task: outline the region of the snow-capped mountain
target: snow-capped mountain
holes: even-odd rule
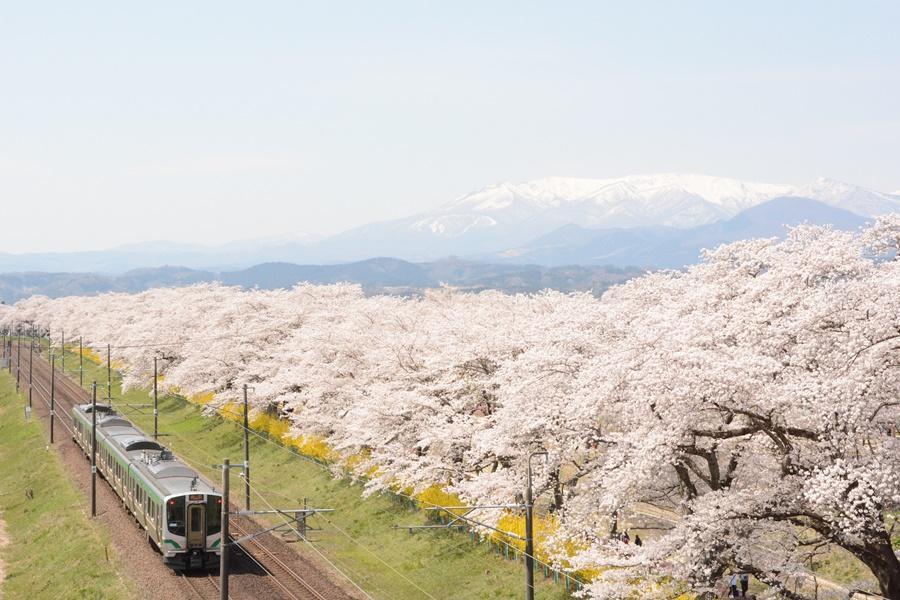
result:
[[[807,199],[866,218],[889,212],[900,212],[900,194],[887,194],[823,177],[803,186],[747,182],[728,178],[683,174],[663,174],[601,179],[551,177],[520,183],[503,183],[491,185],[448,202],[436,208],[398,220],[372,223],[321,240],[308,236],[234,242],[216,247],[196,247],[165,243],[139,244],[107,251],[64,254],[0,255],[0,272],[32,270],[121,272],[133,268],[170,264],[202,269],[238,269],[262,262],[276,261],[315,264],[357,261],[375,257],[391,257],[415,261],[429,261],[449,256],[468,257],[542,257],[538,239],[569,225],[592,232],[601,229],[617,239],[643,235],[637,243],[647,245],[658,229],[681,231],[725,222],[746,210],[785,197]],[[815,222],[821,211],[815,214],[791,216],[794,222]],[[552,260],[573,259],[581,254],[564,252]],[[591,264],[596,264],[602,254],[590,254]],[[799,204],[797,211],[811,211],[810,205]],[[607,239],[594,249],[614,242]],[[649,229],[643,232],[628,231],[637,228]]]
[[[657,226],[605,229],[589,229],[569,224],[514,249],[476,257],[490,263],[535,264],[548,266],[579,265],[593,265],[634,266],[646,268],[679,268],[699,261],[703,249],[711,249],[734,241],[752,238],[783,237],[789,227],[802,224],[827,225],[843,230],[854,230],[864,225],[867,218],[854,213],[813,199],[784,196],[753,206],[726,220],[685,229]]]
[[[492,185],[448,203],[415,219],[410,228],[417,231],[429,231],[438,236],[450,237],[515,221],[526,221],[538,216],[555,221],[565,221],[592,228],[651,226],[655,225],[682,228],[698,226],[728,218],[747,208],[783,196],[806,197],[865,216],[870,216],[896,210],[900,205],[895,197],[835,180],[820,178],[805,186],[745,182],[733,179],[698,175],[663,174],[604,179],[545,178],[517,184],[507,183]]]
[[[869,190],[855,185],[827,178],[820,178],[809,184],[798,188],[789,195],[800,197],[810,198],[860,215],[870,217],[900,210],[900,199],[892,195]]]
[[[366,225],[326,240],[319,246],[328,260],[352,260],[375,255],[424,260],[450,255],[468,256],[512,249],[566,225],[572,224],[588,229],[615,229],[641,227],[666,227],[684,229],[724,221],[747,209],[780,197],[798,197],[811,199],[867,217],[900,210],[900,198],[831,179],[818,179],[804,186],[748,182],[704,175],[663,174],[604,179],[584,179],[553,177],[520,183],[503,183],[492,185],[449,202],[435,209],[403,219]]]
[[[517,184],[505,183],[493,185],[448,203],[411,225],[418,230],[429,229],[438,235],[458,235],[476,227],[490,227],[502,221],[527,219],[543,213],[554,219],[576,222],[585,227],[623,227],[657,225],[689,227],[716,221],[735,214],[746,208],[793,192],[793,186],[743,182],[739,180],[698,175],[665,174],[611,179],[577,179],[553,177]]]

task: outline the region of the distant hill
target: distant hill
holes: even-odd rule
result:
[[[0,272],[86,272],[116,275],[138,268],[174,265],[205,271],[235,271],[266,263],[278,262],[299,265],[336,265],[387,255],[420,264],[451,256],[469,258],[550,264],[582,263],[583,252],[574,250],[567,242],[565,251],[549,252],[544,263],[542,247],[563,236],[596,237],[576,230],[604,231],[608,239],[591,241],[590,264],[601,264],[607,254],[617,265],[634,264],[629,255],[632,247],[640,249],[675,230],[676,245],[693,243],[677,233],[726,222],[747,211],[781,197],[803,198],[817,203],[796,207],[799,213],[809,207],[815,214],[823,205],[864,218],[900,210],[900,197],[825,178],[801,186],[747,182],[734,179],[688,174],[660,174],[605,179],[547,178],[521,182],[490,185],[429,210],[398,219],[371,223],[324,238],[303,235],[236,242],[215,246],[150,242],[131,244],[102,251],[64,253],[0,254]],[[735,238],[730,234],[720,238],[708,232],[710,244]],[[815,221],[818,216],[797,214],[792,221]],[[660,266],[648,254],[641,264]],[[689,262],[693,247],[678,256]]]
[[[650,268],[678,268],[698,262],[702,249],[711,249],[723,244],[742,239],[766,237],[783,237],[787,227],[804,223],[816,225],[831,225],[838,229],[851,230],[861,227],[867,220],[854,213],[806,198],[794,197],[780,197],[746,209],[730,219],[687,229],[678,229],[670,227],[641,227],[625,229],[588,229],[572,225],[567,225],[517,248],[478,257],[484,260],[509,263],[539,264],[555,266],[571,264],[633,265]]]
[[[641,270],[599,266],[544,267],[532,265],[498,265],[451,259],[428,263],[413,263],[391,258],[377,258],[359,262],[336,265],[300,265],[288,263],[265,263],[245,269],[218,273],[170,266],[135,270],[116,276],[87,273],[45,273],[37,272],[0,274],[0,300],[11,303],[33,295],[56,297],[72,295],[93,295],[106,292],[138,292],[155,287],[173,287],[213,281],[250,288],[269,289],[289,288],[301,282],[324,284],[343,282],[358,283],[367,293],[412,294],[445,284],[471,291],[495,289],[513,293],[533,292],[549,288],[564,291],[587,291],[600,294],[611,286],[641,274]]]

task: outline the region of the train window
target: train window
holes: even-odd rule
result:
[[[202,532],[202,519],[201,521],[202,511],[198,508],[192,508],[190,511],[190,530],[193,532]]]
[[[167,527],[170,533],[180,536],[185,536],[185,499],[183,496],[172,498],[168,501],[166,509],[167,515]]]
[[[221,529],[221,512],[222,506],[220,497],[208,496],[207,511],[206,510],[207,524],[207,535],[214,535],[220,533]]]

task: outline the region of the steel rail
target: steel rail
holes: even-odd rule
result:
[[[294,582],[298,583],[316,600],[326,600],[328,599],[307,582],[302,576],[297,573],[275,555],[271,550],[267,548],[257,539],[247,540],[261,551],[265,556],[289,576]],[[246,554],[264,570],[272,576],[274,581],[292,598],[296,600],[304,600],[299,597],[279,580],[271,570],[262,565],[250,552],[244,549]],[[233,521],[230,525],[237,535],[242,537],[248,534],[248,529]],[[241,547],[244,548],[242,543]]]
[[[211,575],[207,573],[207,578],[202,578],[188,577],[183,571],[181,574],[182,578],[196,595],[202,600],[218,600],[220,593],[220,589],[214,578]],[[206,581],[212,589],[210,592],[208,587],[206,592],[196,582],[197,579]],[[232,595],[229,595],[229,599],[231,599]]]

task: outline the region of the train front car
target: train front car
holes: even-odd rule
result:
[[[163,466],[157,477],[170,494],[164,497],[165,514],[163,520],[162,542],[159,547],[165,562],[176,569],[193,569],[217,565],[221,552],[221,522],[222,502],[221,495],[207,483],[190,471],[191,475],[176,473],[181,469],[189,470],[176,461],[162,461]]]
[[[221,521],[222,499],[218,494],[196,490],[188,493],[170,496],[165,501],[166,511],[165,518],[166,530],[163,535],[163,545],[161,549],[165,561],[175,568],[193,569],[211,566],[218,563],[221,550]]]

